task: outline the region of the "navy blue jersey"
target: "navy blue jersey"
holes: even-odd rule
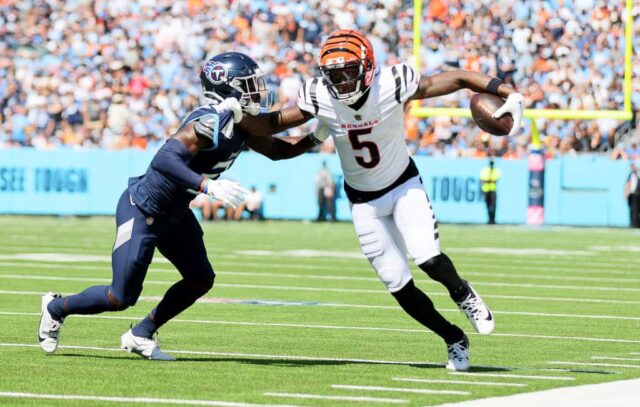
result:
[[[196,156],[191,156],[185,145],[179,140],[171,138],[163,145],[154,158],[144,175],[129,179],[129,188],[133,201],[145,212],[153,216],[181,217],[188,209],[188,205],[198,191],[204,176],[214,179],[231,166],[246,144],[246,133],[240,130],[234,130],[232,113],[226,112],[218,115],[212,106],[202,106],[189,114],[180,126],[179,130],[204,115],[213,114],[218,116],[218,130],[212,140],[212,147],[208,149],[200,149]],[[175,171],[167,167],[176,166],[185,166],[189,167],[184,169],[179,168],[182,172]]]

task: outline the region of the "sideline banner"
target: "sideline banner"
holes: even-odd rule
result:
[[[115,151],[62,149],[46,151],[25,148],[0,150],[0,214],[105,215],[114,214],[118,197],[126,187],[129,177],[143,174],[155,152],[132,150]],[[628,164],[597,157],[568,157],[546,161],[544,183],[538,165],[529,170],[527,160],[495,160],[495,164],[502,172],[497,195],[497,223],[526,224],[529,203],[545,207],[544,224],[627,226],[628,210],[623,195],[624,183],[628,174]],[[247,187],[255,186],[264,196],[264,213],[267,218],[294,219],[316,219],[318,210],[315,180],[324,160],[334,177],[336,185],[336,204],[338,220],[350,220],[350,208],[342,187],[343,179],[337,155],[306,154],[291,160],[272,161],[254,152],[243,152],[223,177],[239,181]],[[486,207],[480,189],[479,174],[487,162],[481,159],[414,157],[438,221],[446,223],[485,223],[487,219]]]

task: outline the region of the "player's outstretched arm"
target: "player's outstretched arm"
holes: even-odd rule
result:
[[[516,90],[505,84],[500,80],[484,74],[476,72],[461,70],[455,70],[421,78],[416,92],[409,100],[417,100],[431,98],[449,94],[462,89],[469,89],[476,92],[482,92],[495,94],[506,99],[511,93],[517,93]]]
[[[250,137],[248,143],[249,147],[258,152],[273,160],[287,159],[295,157],[304,153],[310,150],[315,146],[323,142],[329,136],[329,130],[327,125],[319,124],[315,131],[307,136],[279,138],[271,136],[265,137]]]
[[[416,93],[408,100],[416,100],[429,98],[449,94],[462,89],[468,89],[477,92],[489,93],[497,95],[506,99],[505,103],[493,114],[494,119],[508,113],[512,115],[514,123],[508,136],[513,136],[519,131],[524,111],[524,97],[513,88],[503,83],[500,79],[491,77],[481,73],[462,70],[455,70],[448,72],[442,73],[420,79]]]
[[[244,115],[243,120],[237,125],[253,137],[267,137],[279,133],[288,129],[302,125],[313,117],[310,113],[302,110],[297,106],[292,106],[274,112],[262,113],[256,116]]]
[[[194,130],[194,123],[186,126],[167,141],[158,151],[151,162],[151,166],[156,170],[186,189],[200,190],[202,185],[205,180],[205,177],[195,172],[189,168],[188,164],[194,155],[204,146],[205,140],[201,140],[196,134]]]

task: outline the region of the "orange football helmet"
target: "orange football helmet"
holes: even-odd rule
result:
[[[319,70],[330,93],[333,97],[347,104],[353,104],[367,91],[373,82],[376,65],[373,49],[368,39],[362,33],[352,30],[338,30],[331,34],[321,47],[319,58]]]

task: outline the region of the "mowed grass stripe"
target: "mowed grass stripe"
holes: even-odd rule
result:
[[[203,406],[240,407],[296,407],[276,404],[259,404],[238,402],[207,400],[197,400],[175,399],[164,398],[136,397],[81,395],[54,394],[10,392],[0,391],[0,397],[24,399],[72,400],[95,401],[114,403],[141,404],[167,404],[180,405]]]
[[[201,302],[223,302],[218,298],[228,298],[235,302],[265,301],[294,302],[280,305],[299,305],[323,307],[332,307],[338,309],[360,308],[362,309],[398,311],[399,307],[383,289],[374,292],[378,294],[367,293],[357,297],[358,304],[348,303],[355,299],[351,294],[354,290],[334,292],[325,289],[311,290],[287,290],[227,287],[222,283],[216,283],[213,289]],[[482,293],[494,311],[507,311],[517,313],[521,312],[530,313],[531,305],[535,305],[537,312],[547,314],[588,315],[610,317],[637,318],[640,312],[640,308],[636,302],[615,301],[591,304],[576,303],[571,297],[564,298],[544,297],[530,297],[508,296],[504,299],[499,294]],[[22,291],[41,293],[51,290],[55,292],[74,293],[81,291],[89,285],[99,283],[107,284],[109,279],[86,282],[80,281],[57,280],[52,276],[45,286],[37,280],[9,279],[3,285],[10,296],[14,291],[18,297]],[[149,301],[159,300],[173,280],[156,284],[147,284],[142,296],[149,297]],[[441,309],[449,309],[456,312],[446,292],[428,292]],[[569,302],[561,309],[557,308],[564,302]],[[593,299],[583,299],[587,301],[598,301]],[[33,299],[23,301],[33,303]],[[625,307],[614,306],[621,303]],[[555,304],[555,299],[561,304]]]
[[[570,376],[561,376],[533,375],[515,374],[503,373],[463,372],[449,372],[450,375],[454,375],[476,377],[486,377],[509,378],[521,379],[542,380],[547,380],[570,381],[575,381],[577,378]]]
[[[611,287],[565,284],[543,284],[521,283],[512,283],[493,281],[483,281],[475,280],[473,286],[527,288],[528,290],[546,289],[572,290],[591,291],[631,292],[633,293],[640,292],[640,288],[632,287]],[[226,286],[233,287],[258,288],[269,288],[287,290],[294,289],[307,290],[324,290],[339,291],[352,289],[361,292],[377,293],[385,289],[380,290],[353,288],[322,287],[294,286],[226,283]],[[104,282],[106,278],[94,278],[70,276],[55,276],[45,275],[0,273],[0,278],[13,279],[18,279],[22,278],[36,280],[40,279],[44,280],[73,281],[85,281]],[[149,284],[162,284],[170,280],[144,280]],[[440,285],[438,282],[431,280],[417,280],[427,284]],[[374,280],[366,282],[375,283],[380,286],[379,282]]]
[[[407,403],[409,400],[386,398],[378,398],[362,396],[361,397],[355,396],[337,396],[313,394],[301,393],[288,393],[266,392],[263,395],[271,397],[277,397],[301,399],[330,400],[338,401],[361,402],[387,403],[392,404],[400,404]]]
[[[392,377],[392,380],[396,381],[407,382],[421,383],[442,384],[469,385],[474,386],[474,385],[485,386],[496,386],[500,387],[504,386],[509,387],[527,387],[527,384],[506,382],[498,382],[476,381],[455,380],[439,379],[426,379],[422,378],[400,377]]]
[[[287,354],[375,360],[418,361],[432,360],[439,363],[416,370],[416,366],[288,359],[205,355],[182,355],[182,361],[167,368],[122,353],[63,349],[59,357],[45,357],[33,339],[40,305],[37,296],[4,295],[0,299],[1,311],[29,311],[33,316],[2,316],[5,342],[30,342],[35,347],[2,348],[3,367],[14,374],[5,377],[11,391],[57,394],[73,385],[74,393],[192,399],[191,393],[203,399],[265,403],[284,401],[266,397],[264,392],[337,395],[332,383],[375,386],[388,384],[391,377],[421,377],[438,381],[450,377],[443,367],[447,355],[441,340],[435,335],[387,330],[375,331],[246,325],[217,325],[184,322],[167,324],[160,332],[164,350],[178,346],[185,350],[249,354]],[[638,343],[604,342],[599,339],[640,339],[631,335],[638,321],[500,315],[499,311],[632,317],[640,316],[637,291],[571,289],[566,286],[606,286],[636,288],[635,282],[571,281],[574,277],[628,279],[640,278],[637,253],[620,250],[640,236],[624,230],[499,227],[441,225],[443,249],[452,257],[462,275],[471,281],[496,312],[499,336],[471,336],[473,366],[490,365],[495,372],[524,373],[541,370],[560,376],[561,371],[576,378],[571,384],[593,383],[615,379],[607,370],[621,371],[615,378],[639,377],[639,369],[569,366],[552,368],[545,361],[588,361],[591,355],[618,357],[638,349]],[[361,254],[352,224],[253,223],[203,223],[208,252],[218,274],[211,297],[330,303],[338,305],[310,306],[219,304],[197,304],[179,317],[184,319],[283,324],[421,329],[420,325],[402,313]],[[88,263],[31,261],[31,263],[85,265],[104,269],[21,268],[17,271],[1,266],[0,273],[111,279],[109,257],[115,229],[113,218],[84,219],[26,218],[0,217],[0,251],[9,255],[38,252],[99,255],[107,261]],[[71,318],[64,324],[63,345],[114,346],[131,321]],[[141,317],[179,276],[170,264],[155,263],[147,278],[164,284],[146,284],[143,294],[150,301],[111,316]],[[26,280],[0,278],[0,285],[4,291],[49,291],[77,292],[94,283],[84,281]],[[455,309],[444,288],[428,281],[421,271],[413,268],[416,284],[429,294],[448,319],[470,332],[469,322]],[[242,250],[306,250],[349,253],[354,258],[271,256],[239,256]],[[537,390],[567,385],[567,380],[496,378],[483,380],[526,383]],[[452,402],[449,395],[403,393],[412,406]],[[591,252],[593,256],[515,255],[514,248]],[[473,386],[473,394],[464,399],[514,394],[519,388]],[[137,381],[111,381],[122,371],[157,382],[157,392],[150,393]],[[334,280],[257,274],[262,271],[276,274],[317,275],[368,278]],[[355,401],[299,399],[300,404],[341,406],[354,405]],[[478,285],[482,281],[502,283],[530,283],[537,286],[557,285],[563,288],[540,288]],[[509,254],[466,253],[466,247],[492,250],[504,247]],[[325,291],[322,287],[373,290],[379,294]],[[23,250],[2,250],[2,242],[27,248]],[[437,383],[437,389],[453,390],[462,385]],[[54,370],[59,373],[44,380],[37,372]],[[48,252],[40,247],[57,246],[59,242],[68,247]],[[373,393],[361,390],[346,396],[368,397]],[[593,242],[612,248],[608,251],[591,249]],[[219,286],[225,284],[253,284],[256,288]],[[20,240],[21,233],[43,237]],[[302,291],[296,285],[321,289],[316,291]],[[522,275],[541,275],[539,279],[509,275]],[[564,339],[543,338],[547,333]],[[187,394],[183,382],[195,391]],[[597,339],[577,341],[574,337]],[[556,275],[567,280],[544,277]],[[99,405],[94,400],[81,403]]]
[[[407,388],[403,388],[379,386],[348,385],[340,384],[332,384],[331,387],[337,389],[356,390],[369,391],[392,392],[427,394],[454,395],[461,395],[466,396],[471,394],[471,392],[455,390],[443,390],[429,389]]]
[[[395,328],[368,326],[357,326],[291,323],[242,321],[198,319],[192,319],[176,318],[170,321],[177,323],[218,325],[243,326],[250,327],[254,326],[259,327],[290,328],[305,329],[328,330],[364,331],[387,332],[395,332],[419,334],[430,334],[433,332],[420,328]],[[604,342],[619,343],[640,344],[640,340],[594,337],[549,335],[518,333],[493,333],[491,337],[512,337],[547,340],[548,339],[559,340],[582,341]],[[74,318],[113,320],[141,321],[144,316],[93,315],[74,315]],[[36,317],[40,315],[39,313],[4,311],[0,311],[0,315],[13,316]],[[471,335],[480,335],[474,333],[468,332]]]
[[[368,305],[323,303],[287,302],[279,300],[243,300],[208,297],[203,297],[196,300],[196,303],[203,304],[216,304],[235,303],[239,305],[261,305],[266,306],[270,305],[327,307],[336,308],[371,308],[395,311],[400,309],[396,306],[382,306]],[[538,312],[512,311],[497,309],[493,309],[492,312],[497,315],[527,316],[536,317],[568,318],[587,319],[619,320],[624,321],[640,321],[640,317],[632,316],[606,315],[573,314],[563,313],[548,313]],[[23,291],[12,291],[0,290],[0,295],[18,295],[41,296],[43,292]],[[141,296],[138,301],[147,301],[158,302],[163,298],[160,296]],[[439,308],[439,312],[446,312],[459,313],[460,309],[444,308]]]
[[[380,284],[378,277],[364,277],[361,272],[357,275],[334,275],[284,272],[260,271],[255,272],[222,268],[215,268],[219,275],[243,277],[267,277],[281,279],[303,279],[337,281],[359,281]],[[618,284],[635,285],[640,288],[640,279],[583,277],[567,276],[536,275],[501,273],[490,273],[464,272],[463,276],[477,276],[489,278],[504,277],[517,281],[521,279],[528,281],[542,280],[547,281],[553,281],[598,282],[610,284]],[[0,261],[0,269],[7,268],[14,270],[34,270],[56,269],[61,270],[83,270],[110,271],[110,264],[102,266],[83,265],[72,263],[72,264],[20,262],[12,262]],[[149,272],[176,274],[177,269],[169,267],[165,267],[160,263],[155,262]],[[420,273],[416,273],[416,281],[422,281],[429,284],[440,284],[425,277]],[[473,279],[473,281],[484,282],[483,279]]]
[[[290,360],[320,361],[335,362],[350,362],[362,364],[383,365],[405,365],[429,367],[445,367],[442,363],[419,361],[405,361],[389,360],[346,358],[320,357],[301,355],[264,354],[248,353],[202,351],[170,349],[163,349],[165,353],[184,355],[210,356],[269,359]],[[57,349],[68,350],[86,350],[127,353],[126,350],[116,347],[83,346],[71,345],[60,345]],[[13,348],[11,347],[40,348],[38,344],[14,343],[0,343],[0,347]],[[132,355],[132,358],[138,360],[138,356]]]

